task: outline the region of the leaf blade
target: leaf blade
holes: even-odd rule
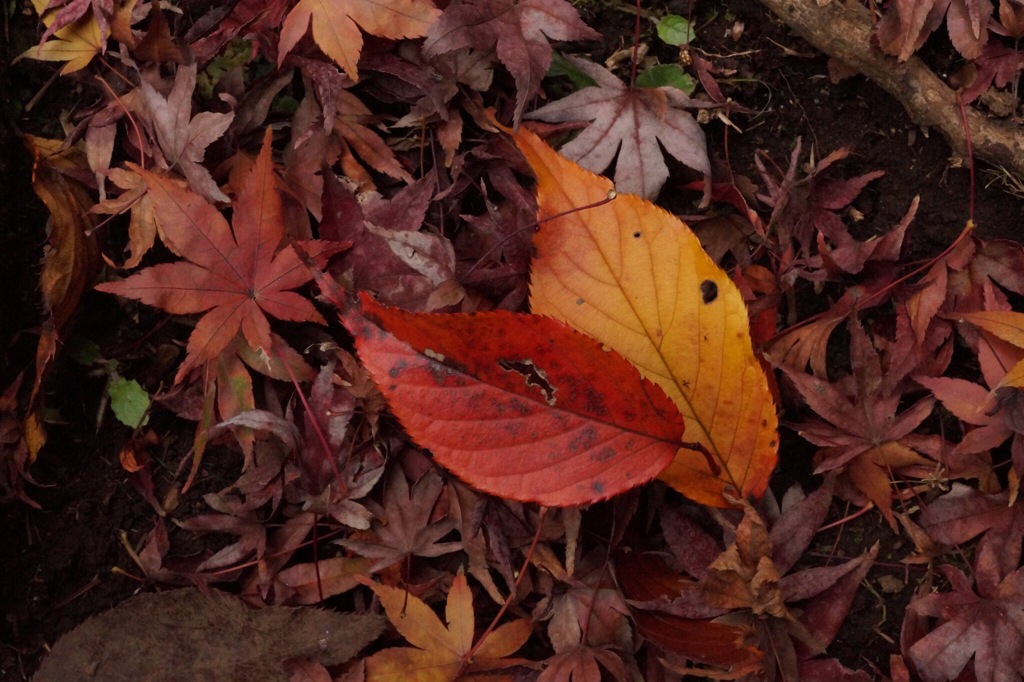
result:
[[[357,338],[358,353],[410,435],[434,453],[435,460],[474,486],[503,497],[553,506],[584,504],[609,497],[654,478],[672,459],[683,428],[676,408],[655,385],[641,379],[631,365],[590,339],[549,318],[498,311],[473,315],[412,313],[386,308],[363,296],[363,317],[353,308],[346,311],[342,321]]]
[[[722,468],[721,476],[711,471],[703,454],[684,448],[660,478],[698,503],[728,507],[723,493],[728,485],[744,496],[763,494],[776,460],[777,418],[767,379],[752,350],[746,309],[734,284],[705,254],[691,231],[671,215],[634,196],[620,195],[607,202],[611,185],[556,154],[531,133],[520,130],[515,139],[538,176],[539,217],[543,225],[535,240],[537,254],[532,265],[531,310],[562,320],[615,349],[668,394],[684,415],[687,439],[702,444]]]

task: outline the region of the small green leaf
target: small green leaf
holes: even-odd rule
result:
[[[657,34],[662,41],[670,45],[681,46],[691,43],[696,37],[691,23],[684,17],[670,14],[663,17],[657,24]]]
[[[693,93],[696,87],[696,83],[692,77],[683,70],[681,66],[674,64],[666,64],[662,65],[656,65],[647,69],[638,76],[636,82],[636,86],[648,88],[668,86],[675,87],[683,91],[688,95]]]
[[[116,418],[123,424],[132,428],[136,428],[144,422],[150,403],[150,398],[148,394],[136,380],[126,380],[122,377],[112,376],[107,389],[110,400],[111,408]]]
[[[92,340],[79,336],[75,336],[71,341],[67,350],[70,356],[77,364],[85,366],[91,366],[103,358],[99,346]]]
[[[553,55],[551,65],[545,77],[555,77],[562,76],[568,78],[572,83],[574,91],[598,85],[595,81],[577,68],[562,55],[556,51]]]

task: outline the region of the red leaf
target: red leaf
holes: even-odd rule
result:
[[[360,356],[410,435],[434,453],[436,461],[469,483],[494,495],[551,506],[579,505],[608,498],[652,479],[672,461],[681,441],[684,426],[678,410],[661,389],[641,377],[636,369],[612,350],[550,318],[497,311],[472,315],[417,314],[384,307],[364,295],[362,305],[364,317],[351,306],[342,319],[356,337]]]
[[[96,289],[138,300],[179,315],[209,311],[200,319],[188,342],[188,354],[175,379],[179,381],[193,368],[222,354],[241,331],[248,345],[260,355],[268,369],[275,345],[266,314],[287,321],[324,322],[310,301],[292,290],[312,278],[290,245],[278,250],[284,237],[284,219],[280,196],[276,188],[268,129],[261,152],[234,205],[233,231],[216,207],[167,178],[148,171],[138,170],[147,182],[166,246],[189,261],[152,266],[120,282],[101,283]],[[326,242],[307,242],[305,249],[322,260],[345,246]]]

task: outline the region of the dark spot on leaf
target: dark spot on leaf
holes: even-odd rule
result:
[[[597,441],[597,435],[595,430],[592,426],[587,426],[576,435],[572,439],[569,444],[569,448],[570,452],[576,452],[583,451],[590,448]]]
[[[586,301],[582,298],[578,298],[576,299],[576,303],[577,305],[581,305]]]
[[[776,446],[776,442],[774,439],[769,442],[769,446],[771,447],[775,447]]]
[[[604,495],[604,484],[599,480],[594,480],[591,485],[594,492],[598,495]]]
[[[710,280],[704,280],[700,286],[702,297],[704,304],[709,304],[718,298],[718,289],[717,284]]]
[[[595,462],[602,463],[612,459],[616,456],[615,450],[609,447],[605,447],[593,454],[591,459]]]
[[[391,378],[397,378],[407,367],[407,363],[403,360],[398,362],[390,368],[388,373]]]
[[[767,420],[765,419],[763,419],[761,423],[762,428],[763,427],[767,427]]]
[[[641,236],[641,232],[638,231],[633,233],[633,237],[636,238],[640,238]]]

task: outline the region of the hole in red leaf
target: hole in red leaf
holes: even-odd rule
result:
[[[532,360],[511,360],[499,359],[498,364],[503,370],[516,372],[523,376],[527,385],[539,388],[544,395],[546,403],[553,407],[556,403],[555,393],[558,389],[550,383],[544,370],[537,367]]]

